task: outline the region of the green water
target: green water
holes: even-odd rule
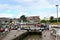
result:
[[[42,36],[40,35],[29,35],[22,40],[42,40]]]

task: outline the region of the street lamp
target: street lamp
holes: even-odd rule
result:
[[[57,27],[58,25],[58,6],[60,5],[56,5],[57,11]],[[56,40],[58,40],[57,34],[58,28],[56,31]]]
[[[56,5],[57,11],[57,24],[58,22],[58,6],[60,5]]]

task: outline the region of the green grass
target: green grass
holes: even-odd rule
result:
[[[59,25],[60,23],[60,22],[56,23],[58,22],[50,23],[53,25]]]

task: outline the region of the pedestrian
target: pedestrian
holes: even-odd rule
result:
[[[11,29],[11,28],[10,26],[9,29],[9,33]]]
[[[5,28],[5,32],[9,31],[8,30],[8,28]]]

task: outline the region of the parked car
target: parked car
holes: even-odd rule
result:
[[[39,23],[36,24],[37,27],[41,27],[41,24]]]
[[[5,31],[5,29],[1,27],[0,29],[0,33],[1,32]]]

